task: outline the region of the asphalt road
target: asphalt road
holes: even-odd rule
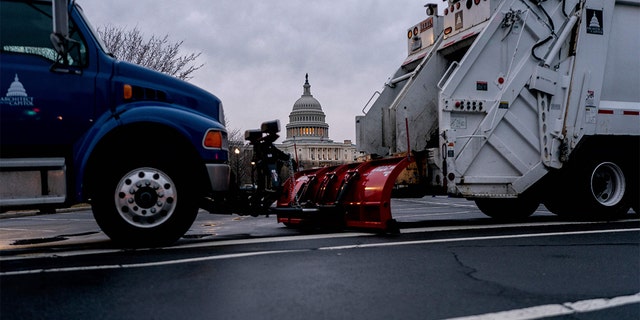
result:
[[[87,210],[59,214],[35,216],[26,215],[0,219],[0,319],[7,319],[336,319],[447,319],[459,317],[474,319],[531,319],[545,317],[556,319],[640,319],[640,222],[634,213],[622,221],[608,222],[567,221],[549,214],[543,207],[527,222],[515,224],[497,224],[482,215],[470,201],[441,197],[419,199],[393,199],[392,210],[401,227],[401,235],[383,235],[351,230],[337,233],[313,232],[289,229],[275,223],[275,217],[257,217],[221,216],[202,213],[188,234],[174,246],[160,249],[122,250],[114,247],[100,231]]]

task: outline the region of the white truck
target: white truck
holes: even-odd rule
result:
[[[401,174],[396,184],[416,183],[424,193],[445,193],[474,200],[481,211],[491,217],[503,219],[519,219],[531,215],[541,203],[556,215],[610,219],[626,214],[631,208],[639,214],[640,83],[640,0],[448,0],[438,16],[435,4],[426,5],[430,17],[407,30],[409,54],[373,103],[356,118],[356,143],[360,152],[372,156],[386,157],[406,153],[416,160],[409,175]]]

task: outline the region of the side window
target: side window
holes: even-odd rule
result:
[[[0,4],[0,51],[17,53],[40,56],[53,62],[63,61],[53,48],[50,39],[50,35],[52,31],[52,27],[51,2],[22,2],[2,1]],[[68,63],[73,66],[86,66],[87,62],[87,55],[86,44],[79,33],[75,25],[70,21],[69,37],[71,38],[69,52],[67,56]]]

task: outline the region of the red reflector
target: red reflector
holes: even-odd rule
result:
[[[614,111],[612,110],[605,110],[602,109],[598,110],[598,113],[601,114],[614,114]]]
[[[623,115],[640,115],[640,111],[629,111],[625,110],[624,112],[623,110]]]

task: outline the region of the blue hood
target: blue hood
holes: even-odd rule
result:
[[[134,87],[134,101],[156,101],[169,103],[193,110],[224,124],[222,105],[221,100],[211,93],[189,83],[174,77],[127,62],[123,61],[115,61],[114,68],[114,83],[116,86],[115,90],[122,90],[121,85],[128,84]],[[115,103],[119,104],[120,100]]]

